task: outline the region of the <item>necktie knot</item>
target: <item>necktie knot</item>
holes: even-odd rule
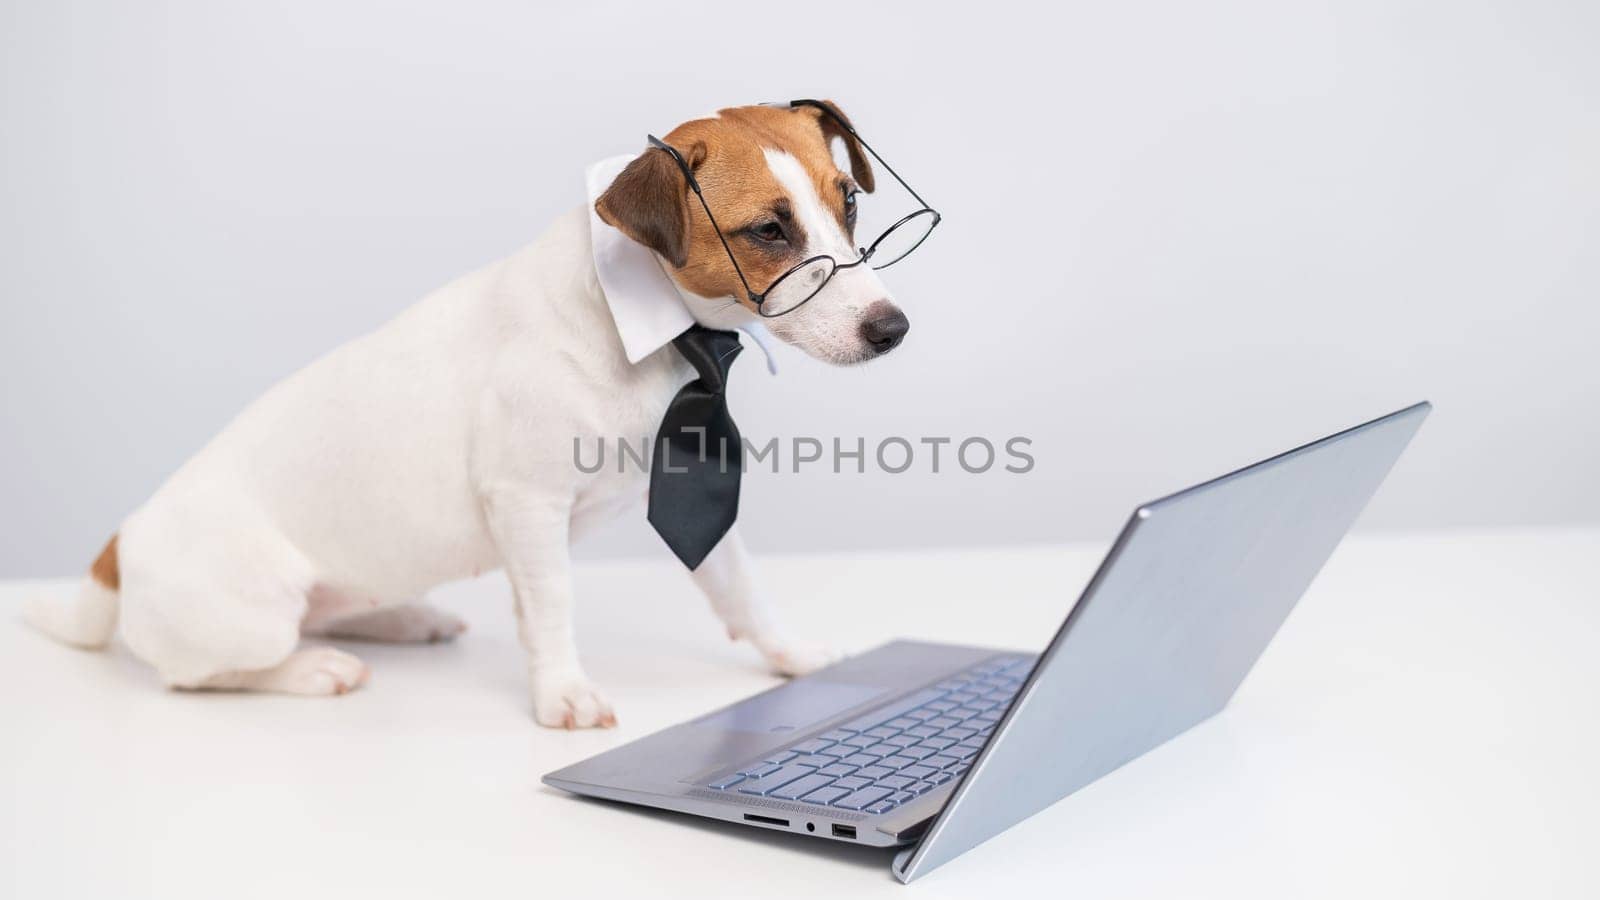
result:
[[[711,329],[695,324],[673,340],[674,345],[679,352],[695,369],[705,389],[715,394],[723,394],[727,385],[727,374],[732,362],[743,348],[737,332]]]

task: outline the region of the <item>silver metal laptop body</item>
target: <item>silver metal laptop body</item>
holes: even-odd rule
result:
[[[1431,408],[1424,402],[1137,508],[1054,639],[1040,656],[948,645],[896,642],[545,776],[546,783],[572,792],[808,835],[880,846],[910,845],[893,859],[895,877],[908,883],[1220,711],[1396,461]]]

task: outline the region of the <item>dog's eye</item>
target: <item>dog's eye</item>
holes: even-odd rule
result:
[[[785,240],[785,236],[782,228],[777,222],[768,222],[753,229],[754,234],[761,240],[769,242],[776,242]]]
[[[853,220],[857,212],[857,191],[847,189],[844,198],[844,205],[847,219]]]

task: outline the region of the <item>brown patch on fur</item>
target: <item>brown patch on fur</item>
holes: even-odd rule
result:
[[[600,218],[635,241],[649,247],[679,269],[687,263],[689,221],[689,201],[686,183],[675,161],[666,153],[652,148],[630,163],[595,203],[595,208]],[[692,157],[680,146],[679,150],[692,165]]]
[[[118,537],[114,534],[92,565],[89,574],[96,582],[112,590],[117,590],[120,586],[120,574],[117,553]]]
[[[752,289],[759,292],[808,255],[801,246],[778,251],[756,245],[746,230],[773,219],[780,204],[791,202],[769,168],[763,151],[769,148],[793,155],[810,175],[819,196],[826,202],[849,234],[841,182],[845,177],[835,164],[829,142],[836,135],[844,138],[856,184],[870,193],[875,181],[857,142],[817,109],[752,106],[721,110],[717,118],[689,121],[662,138],[684,155]],[[676,268],[675,277],[684,288],[703,297],[732,296],[751,307],[735,271],[698,200],[693,197],[680,170],[668,154],[653,147],[634,160],[595,203],[601,219],[664,257]]]

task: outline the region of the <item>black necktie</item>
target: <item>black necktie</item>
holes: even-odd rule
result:
[[[728,411],[725,393],[729,365],[742,348],[736,332],[709,329],[696,324],[675,339],[674,345],[700,376],[683,387],[672,400],[664,416],[653,449],[648,499],[648,520],[678,558],[691,570],[696,569],[736,520],[743,451],[739,433]]]

